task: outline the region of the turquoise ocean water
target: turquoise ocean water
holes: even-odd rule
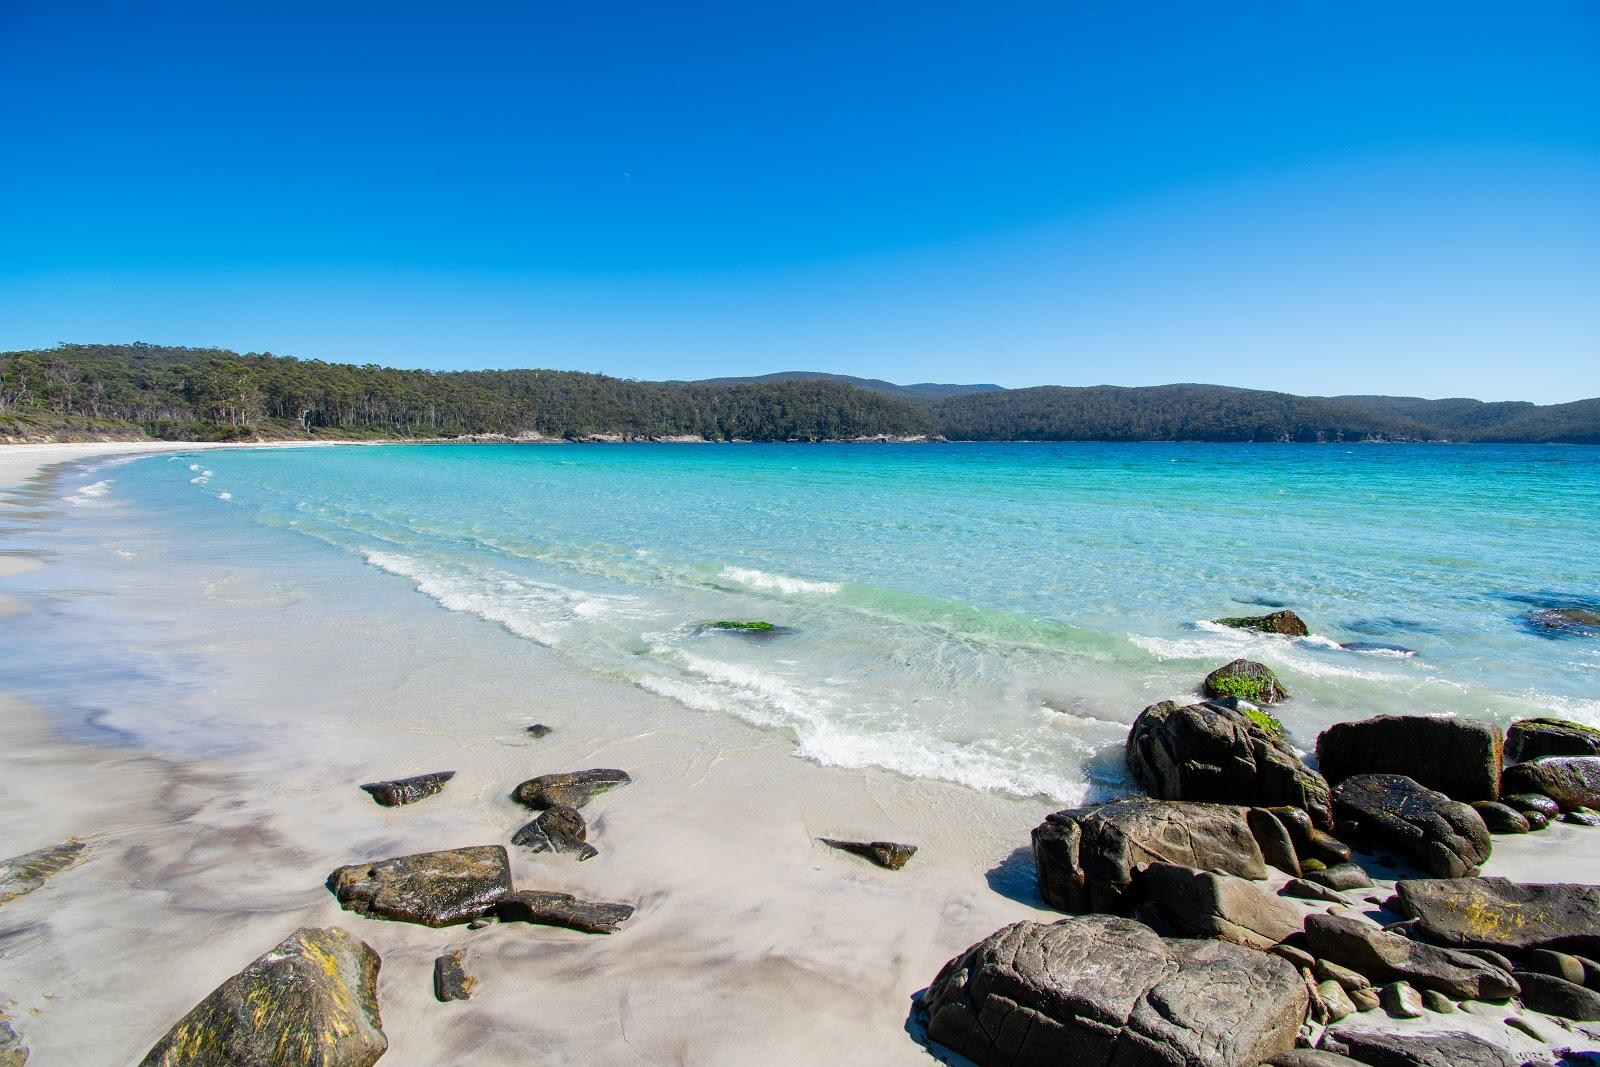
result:
[[[854,445],[394,446],[192,453],[89,466],[66,479],[67,501],[194,546],[224,545],[270,570],[274,552],[324,553],[325,595],[373,582],[405,583],[446,610],[490,621],[583,671],[670,699],[691,714],[731,715],[782,735],[800,758],[1068,800],[1121,786],[1120,743],[1137,712],[1156,699],[1191,697],[1207,671],[1239,655],[1270,663],[1294,695],[1279,712],[1302,747],[1328,722],[1388,711],[1478,715],[1501,719],[1551,712],[1600,724],[1600,639],[1548,637],[1525,624],[1530,609],[1600,599],[1600,449],[1506,446],[956,444],[911,446]],[[1242,634],[1208,624],[1216,616],[1266,612],[1281,605],[1300,611],[1317,636],[1298,640]],[[772,621],[781,632],[760,638],[705,627],[721,619]]]

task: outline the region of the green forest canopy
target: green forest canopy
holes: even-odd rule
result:
[[[1234,441],[1453,440],[1600,443],[1600,399],[1553,405],[1363,396],[1321,398],[1216,386],[982,388],[977,392],[909,394],[887,383],[795,372],[768,379],[648,383],[577,372],[541,370],[433,372],[137,343],[124,345],[61,344],[54,348],[0,353],[0,438],[29,439],[101,436],[200,439],[322,437],[448,438],[469,435],[538,436],[573,439],[610,434],[632,439],[689,436],[720,440],[828,440],[929,434],[968,440]]]

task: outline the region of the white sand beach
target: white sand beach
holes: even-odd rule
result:
[[[550,655],[479,620],[439,610],[398,583],[374,582],[369,602],[330,604],[307,572],[220,579],[173,566],[165,581],[123,593],[131,616],[158,619],[141,640],[188,659],[204,685],[173,694],[171,732],[214,751],[191,754],[68,738],[45,712],[13,698],[0,701],[0,802],[5,856],[80,838],[90,844],[83,863],[0,909],[0,1000],[39,1066],[133,1062],[215,986],[300,926],[343,926],[381,953],[380,998],[391,1063],[887,1064],[929,1062],[930,1052],[906,1031],[913,998],[953,955],[1010,921],[1062,917],[1037,903],[1027,848],[1030,829],[1056,805],[875,771],[828,768],[794,758],[781,738],[722,716],[693,714],[636,688],[576,675]],[[344,913],[323,883],[335,866],[413,852],[502,842],[530,816],[508,797],[517,782],[541,773],[590,767],[621,767],[635,779],[589,804],[589,838],[600,854],[588,862],[512,850],[517,885],[636,905],[637,913],[609,938],[522,924],[436,930]],[[1595,831],[1561,824],[1529,838],[1499,838],[1488,872],[1526,880],[1600,881]],[[166,446],[65,445],[0,447],[0,489],[10,490],[9,525],[49,521],[39,477],[50,464]],[[1503,1025],[1504,1012],[1451,1017],[1519,1053],[1594,1042],[1584,1031],[1539,1015],[1528,1023],[1545,1042]],[[356,787],[361,782],[441,770],[458,772],[441,795],[414,806],[381,809]],[[898,840],[920,848],[908,867],[894,873],[816,843],[820,835]],[[431,986],[433,958],[459,946],[479,984],[469,1002],[436,1003]],[[33,559],[26,590],[14,589],[25,559],[13,556],[0,588],[15,613],[43,594],[54,559]],[[1425,1029],[1441,1017],[1401,1023],[1370,1011],[1370,1025]],[[207,605],[203,630],[185,618],[199,601]],[[554,727],[543,739],[525,732],[535,721]],[[121,728],[115,709],[98,725]]]

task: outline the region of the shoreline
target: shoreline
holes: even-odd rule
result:
[[[134,1060],[216,985],[300,925],[341,926],[379,950],[388,1065],[460,1061],[747,1063],[753,1048],[771,1062],[930,1062],[910,1023],[911,1000],[951,957],[1010,921],[1062,919],[1036,899],[1027,834],[1056,804],[975,791],[951,783],[808,763],[773,733],[722,715],[690,713],[634,687],[589,677],[483,621],[440,610],[402,583],[372,580],[356,605],[326,603],[311,569],[269,586],[246,567],[221,599],[176,559],[152,565],[160,584],[121,590],[129,613],[159,620],[148,641],[195,659],[199,688],[173,694],[171,721],[238,747],[196,756],[68,739],[59,716],[0,696],[0,789],[12,853],[80,836],[91,842],[85,862],[0,910],[0,1001],[40,1064]],[[623,767],[635,780],[585,809],[599,857],[584,863],[512,849],[517,885],[633,904],[638,912],[610,938],[521,925],[434,930],[344,913],[321,882],[336,865],[426,850],[503,842],[529,815],[506,797],[517,781],[548,771]],[[1600,882],[1600,854],[1570,826],[1536,835],[1497,839],[1485,875]],[[6,500],[22,532],[49,521],[51,465],[108,455],[107,446],[86,444],[0,467],[0,500],[32,479],[27,504]],[[377,808],[356,783],[448,769],[458,774],[441,795],[414,807]],[[899,840],[921,847],[907,869],[891,873],[816,843],[820,836]],[[433,957],[458,946],[482,984],[468,1003],[436,1004],[429,989]],[[1495,1018],[1456,1016],[1449,1022],[1524,1050],[1536,1045]],[[36,594],[56,566],[92,579],[72,558],[33,557],[24,584]],[[1415,1033],[1441,1021],[1355,1020]],[[205,627],[181,622],[187,606],[210,599]],[[127,443],[109,455],[191,449]],[[536,720],[556,727],[548,738],[530,739],[523,728]],[[24,604],[29,590],[0,592]],[[110,725],[138,721],[132,708]]]

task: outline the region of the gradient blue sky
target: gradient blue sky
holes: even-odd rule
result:
[[[1203,381],[1314,393],[1379,392],[1557,401],[1600,395],[1600,3],[863,4],[527,3],[249,4],[0,0],[0,348],[135,339],[423,367],[550,366],[656,379],[816,368],[892,379],[1077,384]]]

